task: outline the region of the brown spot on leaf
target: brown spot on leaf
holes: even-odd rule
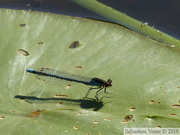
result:
[[[137,108],[133,107],[128,110],[132,111],[136,111],[134,110]]]
[[[37,110],[37,111],[30,113],[30,115],[28,116],[33,117],[37,117],[42,111],[41,110]]]
[[[20,27],[25,27],[27,25],[25,24],[20,24]]]
[[[150,100],[149,104],[154,104],[154,100]]]
[[[80,127],[76,126],[73,126],[74,129],[78,129]]]
[[[0,119],[4,119],[5,117],[4,116],[0,116]]]
[[[99,124],[99,121],[95,120],[92,122],[95,124]]]
[[[69,47],[69,48],[74,49],[80,46],[80,45],[79,41],[73,41]]]
[[[82,66],[76,66],[75,69],[82,69]]]
[[[128,115],[123,118],[127,121],[128,121],[132,120],[133,116],[134,115]]]
[[[180,108],[180,105],[176,104],[172,105],[172,108]]]
[[[28,56],[30,54],[28,52],[22,49],[18,49],[19,53],[20,53],[25,56]]]

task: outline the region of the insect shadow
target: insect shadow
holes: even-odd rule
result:
[[[93,111],[97,111],[101,109],[104,105],[106,103],[104,103],[100,100],[98,101],[94,99],[77,99],[61,98],[41,98],[34,96],[29,96],[17,95],[13,97],[17,99],[24,100],[26,102],[38,104],[39,103],[56,103],[68,105],[68,104],[73,105],[74,105],[74,104],[79,106],[84,109],[89,109],[93,108]]]

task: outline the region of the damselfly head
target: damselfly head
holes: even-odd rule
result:
[[[107,87],[113,86],[112,85],[112,80],[110,79],[108,79],[105,85]]]

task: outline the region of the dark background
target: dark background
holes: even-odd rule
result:
[[[160,30],[166,33],[179,39],[180,39],[180,0],[98,0],[98,1],[103,3],[136,19],[145,23],[147,21],[150,26],[154,26],[155,28]],[[81,17],[92,18],[107,21],[112,21],[107,19],[93,13],[75,4],[68,0],[0,0],[0,8],[20,9],[31,10],[47,12],[51,12],[52,13],[68,15]]]

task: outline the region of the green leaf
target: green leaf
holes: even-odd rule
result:
[[[123,27],[117,25],[86,19],[37,12],[27,11],[10,10],[2,9],[0,12],[0,55],[1,59],[0,64],[0,108],[0,128],[1,134],[7,134],[11,135],[18,134],[41,134],[45,135],[68,134],[122,134],[125,127],[179,127],[180,120],[179,111],[179,94],[180,54],[178,49],[171,47],[141,36]],[[107,88],[107,92],[112,94],[107,94],[103,92],[99,94],[99,98],[104,97],[100,102],[94,101],[96,90],[92,90],[89,96],[90,99],[83,99],[89,87],[85,85],[77,83],[73,83],[68,86],[69,82],[54,84],[50,84],[37,81],[35,75],[27,73],[26,69],[31,68],[37,70],[43,67],[46,67],[78,75],[101,78],[105,80],[112,79],[114,88]]]

